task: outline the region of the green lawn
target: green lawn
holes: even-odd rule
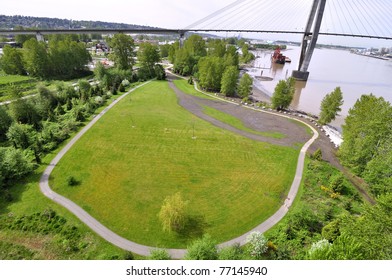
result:
[[[197,97],[202,98],[208,99],[215,100],[215,98],[211,97],[196,90],[193,85],[188,84],[187,80],[181,79],[177,79],[179,80],[174,80],[173,83],[183,92]]]
[[[298,152],[292,148],[275,146],[250,140],[216,127],[195,117],[177,104],[177,98],[166,82],[152,82],[136,91],[124,99],[111,110],[86,134],[82,137],[60,162],[52,174],[50,184],[54,190],[68,197],[80,205],[105,225],[122,236],[136,242],[147,245],[177,248],[184,248],[193,239],[207,232],[219,243],[238,236],[258,225],[278,209],[290,186],[295,172]],[[190,226],[181,234],[164,233],[157,216],[164,198],[177,192],[181,192],[183,197],[189,201]],[[80,181],[80,185],[73,187],[67,186],[66,180],[68,176],[73,176]],[[192,140],[193,126],[197,138]]]

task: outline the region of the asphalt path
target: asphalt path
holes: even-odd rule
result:
[[[136,89],[148,83],[147,82],[129,91],[114,101],[100,113],[73,138],[56,156],[50,163],[41,176],[39,184],[41,192],[47,197],[66,208],[76,216],[96,233],[109,242],[125,250],[130,251],[143,256],[149,256],[151,251],[156,248],[138,244],[122,237],[110,230],[94,218],[79,206],[70,200],[52,191],[49,185],[49,178],[51,173],[60,160],[77,141],[105,114],[109,110],[119,102],[126,96]],[[293,202],[298,191],[302,178],[306,151],[310,146],[319,136],[318,132],[311,126],[305,122],[297,119],[296,120],[303,123],[311,128],[313,132],[313,136],[307,141],[301,149],[299,154],[295,176],[287,196],[283,204],[277,212],[268,219],[250,231],[236,238],[218,245],[219,247],[223,247],[238,243],[242,245],[246,243],[246,238],[250,232],[257,231],[264,232],[276,224],[285,216]],[[182,259],[186,253],[186,249],[166,249],[173,259]],[[282,115],[272,112],[259,111],[263,113],[271,115],[277,118],[296,119],[290,116]],[[185,95],[177,94],[178,90],[176,93],[181,104]],[[219,122],[213,124],[227,129],[225,124]],[[190,102],[188,108],[183,106],[192,112],[192,106]],[[208,121],[206,116],[202,117]],[[294,129],[297,126],[292,124]],[[258,109],[248,108],[254,110]]]

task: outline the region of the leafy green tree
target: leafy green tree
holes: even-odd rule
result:
[[[132,69],[134,61],[133,62],[134,52],[134,42],[131,37],[124,34],[115,34],[109,42],[110,47],[112,48],[112,52],[111,56],[114,62],[116,68],[123,70]]]
[[[239,56],[237,50],[235,46],[228,46],[226,52],[224,56],[224,59],[226,66],[235,66],[238,70],[239,64]]]
[[[378,147],[375,155],[367,164],[365,170],[363,174],[364,179],[369,183],[372,193],[377,196],[391,192],[392,192],[392,134],[390,134],[387,138],[382,141]]]
[[[37,134],[33,127],[31,125],[25,124],[13,123],[6,134],[9,141],[12,142],[15,148],[27,149],[35,145],[37,138]]]
[[[154,65],[160,61],[159,49],[158,46],[147,42],[148,43],[142,43],[140,44],[138,54],[137,54],[139,62],[141,63],[142,67],[146,67],[150,72],[151,74],[149,75],[154,76],[153,71],[154,73]]]
[[[193,74],[193,69],[197,62],[196,60],[186,48],[181,48],[176,51],[175,55],[174,66],[174,70],[175,72],[185,76]]]
[[[207,55],[206,47],[204,39],[199,35],[193,34],[186,40],[184,44],[184,48],[188,51],[190,55],[196,58],[196,64],[200,57],[203,57]]]
[[[238,96],[242,98],[245,98],[249,96],[252,90],[253,80],[250,76],[249,74],[245,73],[241,78],[239,82],[238,91]]]
[[[171,258],[167,250],[163,249],[155,249],[150,252],[149,260],[171,260]]]
[[[214,40],[210,40],[208,44],[208,55],[210,56],[214,56],[223,58],[225,56],[226,52],[226,42],[222,40],[218,39],[212,39]]]
[[[90,95],[91,86],[89,82],[86,80],[79,80],[78,83],[78,88],[80,99],[82,102],[86,102],[91,96]]]
[[[46,46],[44,42],[39,42],[35,39],[30,39],[24,43],[23,48],[23,55],[24,65],[27,72],[31,75],[40,78],[46,78],[49,74],[51,69],[51,65],[47,51]]]
[[[362,95],[361,97],[349,111],[343,126],[343,137],[344,141],[341,146],[339,152],[342,162],[353,170],[357,175],[362,175],[367,165],[373,158],[377,156],[377,152],[381,144],[388,139],[391,133],[392,121],[392,108],[391,104],[383,99],[382,97],[378,98],[371,94],[369,95]]]
[[[4,108],[4,106],[0,106],[0,142],[1,142],[6,140],[6,133],[11,125],[12,124],[12,120],[11,115],[10,117],[8,113]]]
[[[198,64],[199,74],[199,82],[201,87],[207,90],[216,91],[220,91],[221,87],[222,76],[224,71],[224,62],[222,58],[218,57],[211,57],[209,56],[201,58]]]
[[[40,118],[46,120],[51,118],[54,117],[53,110],[57,107],[58,103],[57,96],[47,88],[41,85],[40,84],[37,88],[38,93],[36,97],[34,99],[35,104],[35,108],[37,112],[40,116]]]
[[[275,88],[274,93],[272,97],[272,107],[275,109],[284,109],[288,108],[291,103],[292,100],[295,92],[295,80],[291,77],[286,80],[283,80],[279,81],[279,82]]]
[[[335,119],[338,114],[341,110],[341,106],[343,105],[343,95],[339,86],[334,91],[324,97],[321,103],[320,114],[319,123],[324,125],[329,123]]]
[[[166,78],[166,74],[165,70],[161,64],[156,64],[154,67],[155,75],[158,81],[159,80],[165,80]]]
[[[236,91],[237,84],[239,73],[236,66],[228,66],[223,74],[222,79],[221,85],[222,83],[221,92],[227,96],[234,96]]]
[[[188,218],[187,209],[187,202],[183,200],[180,192],[173,195],[165,198],[164,202],[159,213],[159,218],[162,223],[164,230],[169,232],[174,231],[178,232],[184,229],[186,223]]]
[[[250,62],[255,59],[255,56],[250,52],[249,51],[249,46],[245,43],[243,44],[242,45],[242,55],[241,59],[244,64],[245,62],[245,64]]]
[[[15,42],[16,42],[22,45],[27,41],[31,39],[34,39],[35,37],[34,35],[20,34],[19,34],[15,36]],[[24,30],[25,28],[21,26],[15,26],[14,30]]]
[[[171,45],[167,44],[163,44],[165,45],[159,45],[160,57],[163,58],[167,58],[169,55]]]
[[[234,245],[225,247],[220,250],[219,251],[219,260],[239,260],[243,259],[243,256],[244,252],[239,243],[235,244]]]
[[[259,259],[267,252],[268,248],[268,241],[262,233],[256,231],[251,233],[247,236],[246,240],[249,244],[250,255],[251,255],[257,259]]]
[[[95,65],[94,74],[96,78],[100,81],[102,81],[104,76],[107,72],[107,71],[104,66],[103,64],[98,61]]]
[[[25,75],[26,73],[23,63],[23,56],[21,51],[8,45],[5,45],[3,49],[3,54],[0,58],[0,66],[3,71],[7,74],[14,75]]]
[[[354,240],[361,254],[363,259],[372,260],[388,260],[392,258],[392,220],[390,216],[392,209],[392,192],[379,197],[376,204],[372,206],[370,205],[365,205],[364,210],[360,217],[354,216],[348,216],[342,221],[340,231]]]
[[[25,153],[19,149],[17,149],[10,147],[0,147],[0,187],[6,186],[11,180],[16,180],[21,178],[25,175],[29,173],[33,170],[34,166],[29,160]]]
[[[190,260],[217,260],[218,258],[218,253],[216,243],[211,237],[211,236],[207,234],[202,237],[202,238],[195,241],[189,246],[188,245],[186,256],[185,254],[185,259]]]
[[[34,105],[31,100],[25,99],[19,99],[16,101],[12,102],[9,106],[10,110],[10,114],[14,120],[14,121],[19,122],[23,124],[30,124],[37,128],[41,125],[39,123],[41,119],[41,118]]]

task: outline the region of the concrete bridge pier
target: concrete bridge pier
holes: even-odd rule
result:
[[[44,41],[44,37],[39,31],[38,33],[37,31],[36,36],[37,41],[42,42]]]
[[[298,70],[294,70],[292,73],[292,77],[298,80],[307,81],[309,76],[308,67],[316,45],[319,33],[324,11],[326,3],[326,0],[314,0],[302,41],[301,52]],[[313,32],[310,31],[313,25]]]
[[[181,31],[179,31],[179,44],[180,48],[182,48],[184,44],[185,38],[185,32]]]

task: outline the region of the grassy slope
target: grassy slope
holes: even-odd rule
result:
[[[19,216],[30,215],[38,212],[42,212],[50,208],[66,219],[71,226],[76,226],[83,236],[83,240],[90,244],[78,253],[70,254],[60,249],[55,234],[43,235],[38,235],[35,233],[7,230],[0,230],[0,242],[12,243],[15,246],[22,246],[34,252],[34,258],[43,259],[107,259],[113,256],[118,256],[122,257],[124,251],[109,243],[98,236],[92,233],[90,229],[66,209],[49,200],[40,192],[38,183],[43,171],[50,162],[69,140],[67,140],[57,149],[43,158],[42,163],[34,172],[23,181],[10,188],[13,199],[12,203],[7,203],[0,199],[0,215],[11,215]],[[102,107],[97,110],[97,113],[105,108]]]
[[[208,231],[219,243],[237,236],[252,228],[270,216],[279,206],[291,183],[295,168],[298,152],[293,149],[280,147],[252,141],[215,127],[195,117],[177,105],[176,97],[165,82],[153,82],[127,97],[112,110],[107,113],[74,147],[62,160],[52,174],[51,183],[54,189],[78,203],[104,224],[119,234],[141,244],[169,247],[185,247],[190,240]],[[164,198],[179,191],[189,203],[189,210],[194,225],[180,235],[163,233],[157,216]],[[76,187],[68,187],[65,180],[71,175],[82,182]],[[193,123],[195,127],[196,140],[191,139]]]

